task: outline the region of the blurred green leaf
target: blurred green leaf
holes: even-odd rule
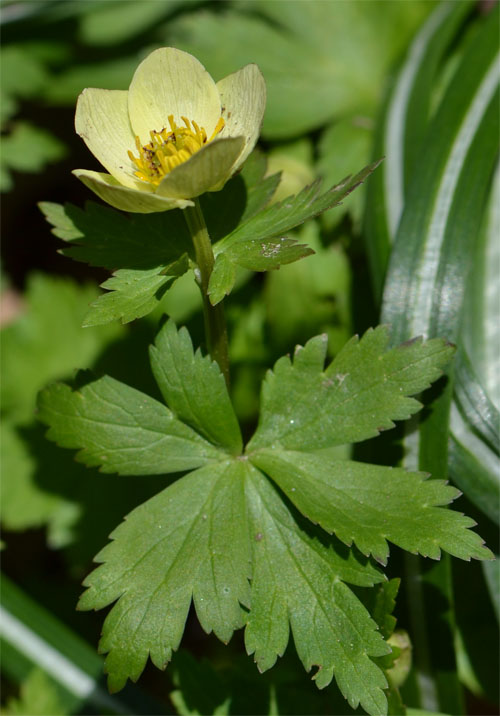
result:
[[[64,70],[57,75],[57,80],[48,84],[44,93],[44,98],[52,104],[75,105],[78,96],[85,88],[91,87],[127,90],[138,63],[137,54],[129,56],[110,59],[106,62],[98,61],[91,63],[78,63]]]
[[[373,117],[359,114],[349,117],[345,117],[334,123],[326,129],[321,137],[318,149],[319,155],[317,171],[328,186],[341,176],[348,176],[357,166],[364,166],[370,161],[373,139]],[[342,208],[337,212],[329,212],[322,217],[322,221],[329,228],[338,222],[347,211],[358,225],[361,220],[361,216],[364,203],[364,189],[361,187],[342,202]],[[382,166],[378,171],[384,171]]]
[[[2,175],[2,182],[0,186],[0,191],[9,191],[13,186],[13,181],[10,175],[10,171],[31,172],[38,172],[48,163],[57,161],[66,155],[66,148],[57,138],[47,131],[26,122],[16,122],[9,134],[2,137],[2,151],[0,156]]]
[[[269,327],[269,338],[276,355],[288,351],[295,345],[305,343],[310,336],[322,332],[328,334],[328,347],[330,355],[336,354],[347,341],[351,334],[350,295],[351,270],[347,256],[339,245],[324,248],[321,244],[318,223],[309,221],[294,234],[300,243],[304,242],[313,249],[314,254],[306,259],[287,266],[279,271],[267,273],[264,294],[266,309],[266,320]]]
[[[454,482],[481,511],[497,524],[500,524],[500,465],[497,454],[471,428],[470,424],[465,420],[456,404],[452,405],[450,424],[451,432],[449,440],[449,465],[450,475]]]
[[[48,79],[48,74],[43,64],[35,57],[21,44],[4,45],[0,51],[1,119],[2,124],[17,111],[17,99],[25,99],[36,96],[41,92]]]
[[[97,6],[82,16],[80,23],[79,33],[82,41],[88,45],[107,46],[122,43],[153,27],[184,4],[182,0],[169,0],[165,3],[154,0],[143,0],[139,3],[134,3],[127,0],[100,0]]]
[[[1,450],[2,478],[0,485],[1,494],[0,511],[3,529],[18,531],[36,528],[47,525],[47,541],[52,548],[66,546],[74,537],[74,527],[80,516],[82,509],[76,496],[69,496],[61,483],[61,476],[57,476],[55,480],[48,484],[41,482],[39,478],[42,465],[35,441],[27,442],[27,429],[24,433],[4,419],[1,424],[2,434]],[[54,462],[52,470],[57,467]],[[58,488],[63,487],[62,493]]]
[[[483,222],[474,256],[474,261],[469,275],[464,310],[464,319],[461,329],[461,338],[463,342],[463,352],[469,359],[488,400],[496,409],[500,409],[500,327],[498,319],[498,307],[500,303],[500,285],[498,281],[500,270],[500,245],[498,238],[500,231],[500,165],[497,165]]]
[[[250,62],[256,62],[263,72],[268,89],[268,101],[263,130],[265,138],[288,138],[319,127],[333,118],[375,106],[379,98],[383,78],[428,10],[428,3],[384,3],[382,13],[380,4],[372,2],[340,3],[310,0],[306,3],[283,2],[271,3],[265,1],[240,3],[233,9],[215,13],[191,13],[171,23],[168,28],[175,45],[194,54],[203,62],[212,75],[219,79]]]
[[[49,700],[52,708],[64,709],[62,713],[139,714],[159,713],[158,707],[148,695],[132,686],[121,698],[111,697],[99,683],[103,661],[82,637],[73,631],[50,610],[46,609],[2,574],[2,602],[0,624],[0,634],[2,646],[2,672],[21,685],[28,678],[28,691],[21,686],[24,703],[29,698],[31,710],[15,711],[14,713],[53,715],[56,711],[42,710]]]
[[[48,381],[69,376],[78,368],[88,368],[102,349],[124,332],[118,325],[89,331],[80,327],[89,303],[97,296],[97,290],[93,285],[79,286],[69,279],[56,278],[44,275],[34,274],[28,280],[25,296],[26,306],[17,319],[1,329],[2,349],[0,360],[0,391],[2,410],[12,419],[18,422],[29,420],[34,414],[36,394]]]
[[[498,149],[498,82],[500,73],[497,54],[496,10],[482,21],[482,27],[467,50],[428,129],[427,140],[411,185],[395,241],[385,287],[383,320],[391,323],[398,341],[413,335],[445,335],[453,341],[457,336],[467,275],[474,246],[471,237],[476,236],[480,225]]]
[[[19,716],[27,714],[31,716],[64,716],[71,713],[60,700],[58,692],[53,683],[42,670],[35,668],[21,684],[19,698],[9,700],[5,708],[2,708],[1,713],[11,716]]]
[[[271,145],[268,155],[268,173],[279,173],[280,177],[279,183],[273,198],[273,203],[283,200],[292,195],[299,194],[301,190],[312,183],[316,177],[313,167],[313,144],[309,136],[305,136],[293,141]],[[349,172],[336,174],[331,183],[337,180],[339,176],[346,176]],[[353,166],[359,167],[360,163]]]
[[[178,714],[182,716],[202,716],[207,713],[216,716],[226,716],[231,713],[231,694],[217,672],[208,660],[197,661],[189,652],[181,649],[174,659],[172,667],[174,672],[174,683],[177,688],[169,694]]]
[[[465,47],[437,107],[424,130],[421,145],[409,154],[405,154],[405,133],[409,97],[414,86],[421,95],[423,107],[429,107],[429,66],[425,61],[427,48],[432,62],[437,63],[449,41],[454,37],[462,15],[469,7],[454,4],[440,7],[416,40],[420,55],[408,74],[400,73],[400,104],[391,105],[399,111],[385,118],[384,131],[394,145],[388,168],[394,163],[394,171],[386,176],[382,187],[387,196],[378,198],[379,205],[390,202],[388,216],[375,213],[375,234],[371,242],[375,283],[380,287],[391,237],[396,233],[385,284],[382,320],[391,323],[397,342],[419,333],[429,336],[442,335],[457,341],[462,317],[466,280],[473,258],[498,147],[498,76],[497,9],[477,19],[477,24],[466,39]],[[412,637],[415,648],[415,702],[432,710],[441,709],[455,714],[463,712],[463,699],[455,665],[453,591],[449,559],[429,569],[410,556],[405,556],[406,568],[413,587],[407,592]],[[451,371],[437,398],[429,406],[417,432],[408,431],[404,464],[411,469],[419,468],[435,474],[446,475],[453,375]],[[450,29],[440,33],[439,22],[450,23]],[[425,47],[433,32],[438,40]],[[409,155],[416,161],[412,167],[407,164]],[[405,67],[411,68],[411,56]],[[405,185],[407,175],[412,180]],[[438,598],[442,606],[436,609]]]

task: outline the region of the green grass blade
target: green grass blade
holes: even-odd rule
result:
[[[399,342],[421,333],[429,337],[440,335],[456,341],[459,333],[466,279],[475,250],[474,239],[479,233],[498,144],[498,82],[500,71],[497,58],[497,11],[481,21],[476,34],[468,45],[428,128],[419,152],[418,164],[410,166],[401,143],[400,150],[405,171],[399,171],[400,195],[405,200],[392,252],[384,294],[382,319],[392,325],[392,341]],[[456,673],[453,644],[454,620],[451,563],[447,558],[429,570],[413,556],[407,560],[410,621],[415,641],[415,659],[421,706],[427,709],[457,714],[463,711],[461,692]],[[428,407],[426,419],[406,440],[407,467],[424,469],[439,477],[446,477],[448,456],[449,418],[453,386],[451,372],[447,384],[439,397]],[[407,192],[402,185],[405,175],[412,177]],[[393,227],[397,211],[393,206]]]
[[[464,56],[429,128],[424,150],[412,183],[396,237],[384,293],[383,320],[393,325],[393,340],[397,342],[422,333],[437,335],[444,330],[448,338],[455,338],[458,331],[462,293],[473,247],[472,237],[478,234],[498,145],[498,85],[500,73],[497,45],[497,11],[489,17]]]
[[[100,680],[102,675],[103,659],[96,654],[93,648],[50,613],[36,603],[2,574],[2,605],[0,609],[0,637],[2,645],[2,671],[15,681],[22,681],[33,667],[38,667],[51,677],[60,691],[63,702],[71,712],[78,712],[87,705],[98,713],[122,714],[145,713],[158,713],[158,706],[149,702],[145,705],[143,693],[134,699],[131,693],[127,693],[127,699],[111,697]],[[153,709],[146,711],[141,708]]]
[[[385,156],[386,160],[372,178],[367,187],[367,200],[365,230],[368,241],[368,251],[372,272],[372,278],[376,295],[380,299],[390,251],[402,212],[408,180],[423,139],[423,133],[427,126],[432,87],[441,60],[464,18],[473,6],[471,2],[444,2],[434,10],[415,37],[392,88],[380,122],[373,157]]]

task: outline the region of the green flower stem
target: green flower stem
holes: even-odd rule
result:
[[[195,199],[195,206],[184,209],[184,215],[191,235],[195,250],[196,262],[198,267],[197,280],[202,294],[206,340],[209,353],[214,360],[219,364],[227,385],[229,386],[229,364],[227,332],[223,305],[222,301],[215,306],[210,303],[208,292],[209,280],[215,263],[211,242],[199,201]]]

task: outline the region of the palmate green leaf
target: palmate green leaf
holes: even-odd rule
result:
[[[341,460],[336,462],[322,456],[274,448],[261,450],[251,455],[251,462],[266,472],[300,511],[309,519],[350,546],[354,542],[362,553],[386,565],[389,552],[388,540],[408,551],[436,559],[440,559],[441,549],[463,559],[486,559],[492,557],[479,536],[467,529],[475,524],[473,520],[451,510],[440,509],[461,495],[458,490],[436,479],[427,481],[424,473],[410,473],[402,469]]]
[[[310,340],[305,347],[297,347],[293,362],[287,357],[279,358],[273,372],[269,371],[263,385],[261,414],[257,431],[247,447],[249,452],[265,447],[274,446],[289,449],[310,451],[341,444],[356,442],[370,438],[394,426],[394,420],[405,420],[420,409],[420,403],[410,396],[420,393],[442,374],[442,370],[453,354],[454,348],[439,338],[424,342],[420,338],[388,351],[389,330],[385,325],[366,331],[361,340],[355,337],[346,344],[332,363],[324,370],[324,364],[327,348],[326,336],[318,336]]]
[[[145,394],[106,376],[74,390],[62,383],[51,385],[40,393],[38,403],[40,420],[50,426],[47,436],[63,447],[81,449],[76,458],[89,466],[99,466],[103,472],[116,472],[123,475],[164,474],[197,468],[221,457],[219,451],[188,426],[176,419],[168,408]]]
[[[208,356],[203,357],[200,351],[194,352],[190,336],[186,328],[176,329],[174,322],[170,320],[165,325],[156,338],[155,345],[150,349],[152,369],[166,403],[178,418],[188,424],[212,443],[223,448],[236,455],[242,452],[242,439],[239,425],[230,400],[224,378],[218,365]]]
[[[264,209],[247,221],[241,224],[237,228],[216,244],[214,248],[216,254],[229,251],[235,251],[237,245],[242,245],[249,242],[260,242],[280,235],[325,211],[337,205],[367,178],[376,168],[380,162],[375,162],[362,170],[353,177],[348,177],[322,194],[320,193],[321,181],[316,181],[297,195],[284,200]]]
[[[290,624],[298,654],[308,672],[314,665],[319,668],[314,677],[319,688],[327,687],[334,675],[340,690],[354,709],[359,703],[371,714],[386,714],[387,706],[383,690],[387,685],[383,674],[370,658],[387,654],[389,650],[366,610],[342,580],[367,585],[371,575],[359,567],[357,571],[354,552],[350,552],[346,562],[332,544],[326,546],[318,539],[298,530],[295,521],[283,502],[260,472],[248,466],[247,494],[253,533],[253,570],[251,600],[252,605],[245,632],[245,642],[248,653],[253,653],[260,670],[269,669],[284,651],[288,641]]]
[[[101,608],[119,599],[106,619],[99,650],[108,654],[106,661],[110,690],[115,691],[123,687],[127,679],[138,680],[149,655],[156,667],[164,669],[180,642],[192,599],[199,621],[206,632],[213,632],[224,642],[229,641],[234,630],[243,626],[246,615],[241,605],[250,607],[251,552],[244,493],[245,464],[240,461],[227,460],[204,467],[179,480],[130,514],[125,522],[112,533],[112,542],[97,555],[97,561],[105,563],[84,580],[88,590],[83,594],[79,604],[80,609]]]
[[[396,599],[399,589],[401,580],[398,578],[394,578],[386,582],[382,583],[368,593],[368,600],[371,606],[370,611],[374,620],[378,625],[384,638],[389,638],[392,634],[395,628],[397,621],[393,614],[396,604]]]

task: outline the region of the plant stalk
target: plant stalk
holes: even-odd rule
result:
[[[224,309],[222,301],[215,306],[211,304],[208,294],[209,281],[215,262],[210,238],[198,198],[194,200],[195,206],[186,208],[183,212],[194,246],[197,266],[196,277],[202,296],[206,342],[209,354],[218,364],[229,388],[229,368],[228,341]]]

